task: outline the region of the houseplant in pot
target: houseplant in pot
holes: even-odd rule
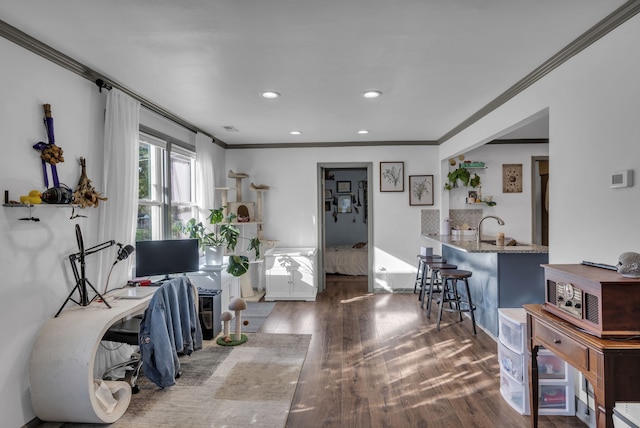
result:
[[[190,219],[183,227],[182,229],[189,237],[198,239],[205,255],[205,264],[210,265],[219,266],[223,264],[223,257],[225,248],[228,252],[233,253],[241,236],[240,229],[231,223],[236,219],[236,214],[230,212],[225,218],[224,213],[224,207],[216,209],[211,209],[208,219],[213,228],[209,228],[194,218]],[[240,276],[248,271],[249,265],[249,260],[246,256],[233,254],[229,256],[228,272],[235,276]],[[252,238],[241,238],[249,241],[248,251],[255,250],[255,260],[260,259],[260,240],[256,237]]]
[[[211,229],[193,217],[183,226],[182,231],[190,238],[197,238],[205,255],[205,263],[208,265],[222,265],[224,250],[225,248],[232,252],[235,250],[240,234],[240,230],[231,223],[236,217],[235,213],[230,213],[225,217],[223,211],[225,207],[215,209],[211,209],[208,219],[209,224],[213,226]]]

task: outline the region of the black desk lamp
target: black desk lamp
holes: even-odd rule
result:
[[[77,241],[79,252],[70,255],[69,259],[76,283],[74,287],[63,304],[55,315],[57,317],[69,300],[81,306],[87,306],[98,297],[109,309],[111,307],[104,297],[97,291],[86,277],[85,270],[85,257],[115,245],[119,246],[117,257],[111,268],[119,261],[124,260],[135,251],[134,247],[130,245],[125,246],[112,240],[108,241],[85,250],[82,234],[79,226],[77,223],[75,227]],[[92,289],[95,294],[91,299],[89,299],[87,285]],[[78,301],[71,296],[78,290]],[[80,265],[80,271],[78,271],[77,261]]]

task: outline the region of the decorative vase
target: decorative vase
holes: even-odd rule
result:
[[[211,266],[220,266],[223,264],[224,246],[222,245],[220,246],[204,246],[205,264]]]

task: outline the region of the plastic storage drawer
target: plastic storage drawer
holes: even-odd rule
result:
[[[568,380],[567,373],[567,365],[564,360],[552,353],[552,352],[545,349],[540,349],[537,357],[538,365],[538,374],[540,380],[564,381]]]
[[[526,378],[523,370],[528,370],[528,367],[524,366],[524,359],[522,355],[514,352],[504,345],[503,343],[499,342],[498,353],[498,357],[501,370],[509,375],[520,383],[523,383]]]
[[[500,375],[501,382],[500,391],[503,398],[519,413],[523,415],[529,415],[528,385],[523,384],[516,381],[512,378],[504,373],[501,368],[501,377]]]
[[[501,342],[514,352],[521,354],[526,350],[526,336],[525,332],[526,324],[526,312],[520,308],[501,308],[499,311],[499,337]]]

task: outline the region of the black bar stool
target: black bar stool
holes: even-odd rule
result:
[[[423,289],[421,299],[422,303],[420,308],[424,308],[424,296],[428,293],[427,302],[427,318],[430,318],[431,306],[433,299],[433,294],[441,292],[441,280],[440,273],[442,270],[453,269],[457,269],[457,265],[449,264],[442,261],[431,261],[426,263],[431,273],[428,289],[428,292],[426,286]]]
[[[468,278],[472,276],[472,272],[463,270],[452,269],[454,270],[444,270],[440,272],[442,280],[442,290],[441,297],[439,301],[439,311],[437,325],[437,330],[439,331],[443,311],[456,312],[459,314],[459,320],[463,321],[462,312],[469,312],[472,323],[473,333],[476,336],[476,326],[474,312],[476,308],[473,304],[468,283]],[[461,296],[458,290],[458,279],[464,282],[466,296]],[[445,303],[449,304],[449,308],[445,308]]]
[[[442,260],[442,256],[438,255],[422,256],[424,255],[417,255],[418,261],[418,265],[414,287],[414,294],[418,292],[418,288],[420,288],[420,294],[422,295],[421,291],[424,286],[428,272],[426,264],[429,261],[437,261]],[[421,296],[419,300],[422,300]]]

